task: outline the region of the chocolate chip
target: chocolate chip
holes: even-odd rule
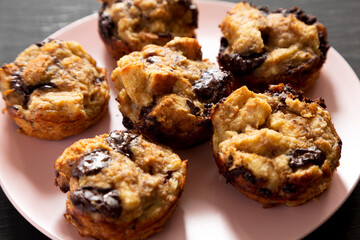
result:
[[[81,187],[76,190],[70,194],[70,199],[73,205],[77,208],[83,211],[93,212],[93,213],[97,212],[104,215],[106,217],[116,218],[120,216],[122,212],[122,206],[121,201],[119,198],[119,194],[117,190],[105,189],[90,187]]]
[[[131,120],[127,117],[123,117],[122,123],[124,126],[126,128],[132,130],[130,129],[134,129],[134,125]]]
[[[54,41],[56,39],[50,38],[48,38],[43,41],[36,43],[34,44],[40,48],[41,47],[42,47],[47,43]]]
[[[227,159],[225,167],[227,168],[225,169],[229,169],[233,164],[233,160],[234,160],[232,155],[229,155],[228,159]]]
[[[130,147],[132,141],[138,137],[138,135],[133,133],[130,131],[113,131],[106,139],[107,143],[116,151],[121,153],[130,158],[132,158],[132,153]]]
[[[318,101],[316,101],[318,105],[325,109],[326,109],[327,105],[326,107],[325,100],[324,99],[320,97],[320,98],[316,100]]]
[[[26,105],[29,99],[30,90],[26,84],[22,81],[22,72],[18,71],[14,72],[13,73],[10,82],[10,86],[19,96],[20,101],[23,106],[27,106]]]
[[[286,183],[282,189],[283,192],[287,194],[293,194],[297,192],[297,188],[294,184],[288,183],[287,184]]]
[[[39,42],[34,44],[40,48],[41,47],[46,43],[44,42]]]
[[[161,38],[172,38],[172,34],[169,32],[160,32],[156,34]]]
[[[31,90],[33,91],[38,90],[46,91],[47,90],[51,90],[57,88],[57,87],[54,83],[50,82],[49,83],[39,84],[35,86],[33,86]]]
[[[173,173],[173,171],[169,170],[171,171],[167,171],[167,174],[166,179],[170,179]]]
[[[286,11],[286,14],[294,14],[298,20],[302,21],[303,22],[308,25],[310,25],[314,24],[317,20],[315,16],[313,16],[305,14],[304,10],[300,8],[297,6],[294,7]]]
[[[268,6],[262,6],[258,7],[258,9],[259,10],[267,14],[269,14],[270,11]],[[252,6],[255,7],[257,6]]]
[[[193,87],[194,91],[198,98],[202,100],[207,102],[214,103],[218,102],[221,98],[226,97],[230,92],[231,84],[233,80],[231,73],[217,69],[210,69],[202,72],[199,80],[195,82]]]
[[[105,76],[100,76],[102,77],[96,77],[93,82],[94,84],[95,85],[100,86],[102,83],[103,82],[105,81]]]
[[[218,58],[219,64],[225,69],[229,71],[233,72],[237,74],[245,74],[250,72],[259,67],[265,61],[267,57],[267,53],[265,51],[260,53],[251,52],[243,54],[234,53],[232,54],[228,54],[224,53],[228,45],[226,38],[222,37],[221,40],[221,44],[219,53]]]
[[[239,166],[229,171],[225,171],[224,175],[227,180],[227,182],[230,182],[236,178],[237,178],[240,176],[242,176],[244,180],[254,184],[256,183],[256,180],[251,171],[243,166]]]
[[[257,190],[259,194],[265,197],[270,197],[272,195],[272,191],[266,188],[260,188]]]
[[[270,86],[268,90],[266,91],[265,92],[277,97],[279,97],[281,102],[284,104],[285,104],[286,97],[291,97],[289,98],[298,99],[299,101],[303,101],[314,102],[310,99],[302,97],[304,93],[302,91],[298,91],[294,89],[288,84],[282,85],[284,84],[280,84],[278,85],[274,85]]]
[[[69,183],[65,183],[64,185],[59,186],[61,191],[64,193],[68,192],[70,189]]]
[[[115,24],[110,17],[110,15],[104,11],[106,6],[104,3],[99,13],[99,18],[98,22],[99,32],[102,37],[105,41],[110,41],[110,40],[114,35],[114,31],[116,26]]]
[[[77,161],[75,165],[72,166],[71,172],[71,176],[79,178],[79,177],[87,175],[93,175],[98,173],[104,168],[108,167],[110,159],[111,159],[108,151],[106,150],[97,150],[92,152],[91,152],[83,156]]]
[[[330,46],[328,43],[327,39],[326,32],[319,31],[318,36],[320,42],[319,49],[321,51],[323,59],[324,58],[326,58],[327,51],[329,50]]]
[[[341,139],[339,137],[338,139],[338,143],[340,150],[342,148],[342,144],[343,144]]]
[[[324,162],[326,158],[326,156],[315,146],[311,146],[313,147],[305,148],[300,148],[290,151],[288,155],[290,159],[288,164],[291,169],[296,170],[300,168],[305,167],[310,165],[314,165],[321,166]]]
[[[142,119],[144,118],[152,111],[153,107],[154,106],[150,106],[148,107],[143,107],[141,108],[139,118]]]
[[[196,115],[194,116],[199,116],[200,114],[200,108],[193,103],[194,102],[189,99],[187,99],[186,102],[188,106],[190,109],[191,114]]]
[[[146,62],[152,64],[157,62],[157,57],[155,56],[150,56],[146,58]]]

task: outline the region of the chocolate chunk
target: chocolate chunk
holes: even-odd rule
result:
[[[104,215],[106,217],[116,218],[120,216],[122,212],[122,206],[121,201],[119,198],[119,194],[117,190],[105,189],[90,187],[83,187],[79,188],[70,194],[70,199],[73,205],[77,208],[83,211],[93,212],[93,213],[97,212]]]
[[[283,192],[287,194],[293,194],[297,192],[297,188],[294,184],[288,183],[287,184],[286,183],[282,189]]]
[[[314,165],[321,166],[324,162],[326,158],[324,154],[321,151],[321,150],[314,146],[307,148],[299,148],[291,151],[288,155],[289,157],[290,155],[290,159],[288,164],[291,169],[296,170],[300,168],[305,167],[310,165]]]
[[[172,38],[172,34],[169,32],[160,32],[156,34],[161,38]]]
[[[240,176],[242,176],[244,180],[250,182],[250,183],[255,184],[256,182],[256,180],[251,171],[242,166],[240,166],[228,171],[227,170],[224,174],[224,175],[227,180],[227,182],[230,182],[236,178],[237,178]]]
[[[132,130],[130,129],[134,129],[134,125],[131,120],[127,117],[123,117],[122,123],[124,126],[126,128]]]
[[[138,137],[138,135],[133,133],[130,131],[113,131],[106,139],[107,143],[116,151],[121,153],[130,158],[132,158],[132,153],[130,147],[131,142]]]
[[[91,152],[81,157],[73,167],[72,166],[71,172],[71,176],[74,177],[79,177],[87,175],[93,175],[98,173],[104,168],[108,167],[110,159],[111,159],[108,151],[106,150],[98,150]]]
[[[13,71],[12,77],[10,81],[10,86],[19,96],[20,101],[23,106],[26,106],[29,99],[30,90],[26,84],[22,81],[22,72],[18,71],[14,72]]]
[[[259,194],[265,197],[270,197],[272,195],[272,191],[266,188],[259,188],[258,190],[258,194]]]
[[[18,96],[19,100],[20,100],[23,107],[25,108],[28,106],[26,106],[30,98],[30,95],[36,90],[47,90],[56,88],[56,85],[50,82],[48,83],[43,83],[32,86],[28,85],[25,84],[22,79],[22,72],[20,71],[16,71],[12,73],[12,77],[10,81],[10,86]]]
[[[110,40],[114,35],[115,24],[110,17],[110,16],[108,13],[104,12],[105,8],[106,5],[104,3],[99,13],[99,17],[98,24],[99,32],[102,37],[105,41],[110,41]]]
[[[265,51],[260,53],[251,52],[251,53],[240,54],[236,53],[230,54],[224,54],[225,49],[228,47],[228,43],[226,39],[227,38],[222,37],[221,40],[221,44],[219,53],[218,58],[219,64],[225,69],[229,71],[233,72],[237,74],[245,74],[250,72],[259,67],[265,61],[267,57],[267,53]]]
[[[233,80],[231,73],[217,69],[210,69],[202,72],[199,80],[195,82],[193,87],[194,91],[198,98],[202,99],[202,100],[207,102],[214,103],[218,102],[221,98],[226,97],[230,92],[231,84]]]

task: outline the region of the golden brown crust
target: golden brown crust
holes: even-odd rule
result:
[[[218,57],[219,64],[224,68],[232,72],[238,81],[238,86],[245,85],[254,90],[261,91],[266,90],[269,85],[282,83],[287,84],[291,84],[293,88],[300,90],[305,90],[309,89],[318,77],[321,68],[325,61],[328,48],[327,35],[326,28],[321,23],[317,22],[315,17],[307,15],[300,8],[295,7],[288,10],[282,9],[278,9],[271,11],[264,7],[257,7],[244,2],[240,2],[226,16],[221,25],[221,29],[224,35],[221,41],[220,51]]]
[[[107,49],[115,59],[119,58],[134,51],[140,51],[146,45],[151,44],[164,45],[175,37],[196,37],[195,30],[197,27],[197,22],[198,14],[197,5],[193,4],[191,0],[181,0],[179,1],[169,0],[161,2],[154,1],[126,0],[124,1],[102,1],[103,5],[99,12],[99,20],[98,25],[99,33]]]
[[[30,136],[44,139],[57,140],[83,132],[101,118],[107,110],[109,95],[105,69],[96,66],[95,60],[76,42],[65,42],[54,40],[47,42],[40,43],[31,46],[18,55],[14,62],[9,64],[4,64],[0,70],[1,92],[6,104],[7,111],[15,123],[19,126],[21,131]]]
[[[256,94],[243,87],[233,92],[224,102],[217,105],[213,110],[211,118],[214,128],[214,133],[212,141],[213,153],[219,170],[232,185],[246,196],[260,203],[265,207],[282,204],[290,206],[297,206],[317,197],[330,186],[333,174],[338,166],[341,153],[341,141],[334,127],[329,114],[325,109],[323,101],[314,102],[305,98],[289,87],[282,85],[272,86],[272,91],[264,94]]]
[[[163,226],[176,208],[184,188],[186,176],[187,161],[183,161],[174,153],[169,148],[152,143],[134,131],[117,131],[107,134],[88,139],[83,139],[78,141],[65,150],[55,163],[55,182],[63,192],[69,191],[66,204],[66,214],[64,215],[68,222],[76,226],[80,235],[100,239],[145,239],[153,234],[162,230]]]

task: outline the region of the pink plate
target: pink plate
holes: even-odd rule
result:
[[[224,178],[219,175],[208,143],[186,150],[178,151],[181,157],[189,160],[188,176],[184,194],[176,211],[162,232],[155,235],[152,239],[215,239],[298,239],[311,232],[331,216],[347,198],[358,182],[360,170],[360,161],[358,161],[358,142],[356,137],[360,135],[360,108],[356,107],[360,102],[360,87],[359,80],[347,63],[332,47],[328,53],[328,58],[322,70],[320,78],[308,94],[312,98],[323,97],[332,116],[334,124],[343,142],[341,164],[334,177],[331,188],[321,196],[318,201],[313,201],[299,207],[278,207],[264,210],[258,203],[248,199],[238,192],[231,185],[227,185]],[[81,239],[72,225],[66,223],[64,217],[66,196],[54,184],[53,164],[62,151],[78,139],[91,137],[117,129],[123,129],[122,118],[115,101],[116,93],[113,83],[110,83],[111,89],[110,111],[99,123],[82,134],[59,141],[45,141],[19,134],[15,125],[6,114],[0,114],[0,131],[3,135],[0,139],[0,184],[7,196],[19,212],[32,224],[51,239]],[[115,62],[106,51],[98,35],[97,28],[97,15],[93,14],[73,23],[50,36],[57,39],[78,41],[97,61],[99,65],[107,67],[109,76],[115,66]],[[225,14],[234,5],[229,2],[199,2],[200,16],[198,38],[203,47],[204,56],[215,62],[221,35],[218,26]],[[4,103],[1,99],[0,106],[4,108]]]

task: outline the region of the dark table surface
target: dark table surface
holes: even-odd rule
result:
[[[57,30],[74,21],[97,11],[101,5],[95,0],[0,0],[0,65],[13,61],[16,55],[31,44],[42,40]],[[267,5],[272,9],[282,7],[287,8],[297,5],[304,9],[307,13],[314,15],[327,27],[329,42],[345,59],[350,65],[359,78],[360,75],[360,0],[300,0],[296,1],[292,0],[285,1],[275,0],[259,1],[251,1],[257,5]],[[358,184],[351,195],[335,214],[328,219],[325,223],[304,239],[360,239],[360,184]],[[44,235],[24,219],[11,204],[0,188],[0,239],[47,239]]]

